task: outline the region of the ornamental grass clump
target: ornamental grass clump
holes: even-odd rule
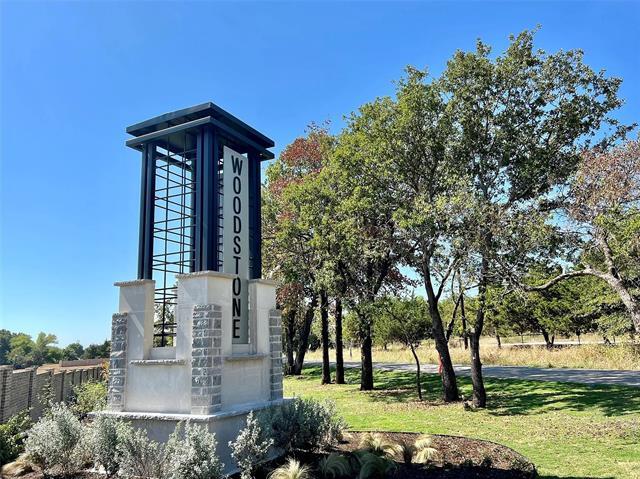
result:
[[[385,457],[391,457],[400,452],[400,446],[388,440],[380,433],[365,433],[360,440],[360,447],[369,452],[378,456]]]
[[[27,459],[40,469],[45,476],[58,475],[67,476],[78,471],[84,465],[83,448],[77,446],[83,438],[83,431],[80,421],[65,404],[53,404],[49,413],[38,421],[29,432],[25,444],[25,450]]]
[[[270,473],[268,477],[270,479],[311,479],[310,468],[305,465],[301,465],[301,463],[293,458],[289,458],[286,464],[277,468]]]
[[[289,451],[297,449],[310,450],[318,450],[334,445],[341,440],[346,425],[343,419],[336,413],[334,403],[328,401],[322,402],[309,399],[295,398],[280,405],[261,411],[258,415],[258,419],[267,436],[272,438],[276,447]]]
[[[436,455],[438,451],[432,447],[432,438],[426,435],[423,435],[418,437],[414,444],[414,448],[415,452],[413,458],[415,463],[420,463],[425,464],[431,462]]]
[[[165,474],[166,479],[222,479],[224,465],[216,455],[217,442],[214,434],[209,432],[205,426],[192,424],[188,421],[178,423],[174,432],[170,437],[166,447]]]
[[[163,446],[153,441],[149,440],[145,431],[141,429],[133,429],[130,425],[126,424],[118,431],[117,446],[117,460],[119,464],[119,475],[129,479],[137,478],[144,479],[155,479],[163,477],[166,462],[165,457],[165,452]]]
[[[336,453],[331,453],[319,460],[318,469],[323,478],[328,479],[333,479],[347,476],[351,474],[351,468],[349,461],[346,457]]]
[[[251,479],[258,465],[266,459],[269,450],[275,442],[271,439],[267,438],[258,420],[252,410],[247,417],[246,424],[237,437],[235,442],[229,442],[232,457],[241,471],[241,479]]]

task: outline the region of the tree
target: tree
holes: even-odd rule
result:
[[[46,363],[57,362],[60,357],[60,349],[52,345],[57,344],[57,337],[52,334],[47,334],[41,331],[36,338],[31,353],[31,362],[35,365],[41,365]]]
[[[459,239],[466,254],[466,274],[477,283],[477,309],[470,333],[473,404],[483,408],[486,403],[480,356],[480,337],[483,331],[487,306],[487,292],[490,285],[499,283],[505,278],[501,270],[519,267],[533,254],[514,244],[514,240],[536,234],[541,230],[530,226],[542,225],[551,217],[548,199],[565,185],[579,163],[581,151],[593,145],[596,135],[602,148],[629,130],[608,115],[623,103],[617,96],[620,79],[606,78],[603,72],[597,73],[584,64],[582,51],[572,50],[549,54],[533,48],[534,32],[525,31],[513,38],[506,51],[493,59],[490,47],[478,40],[476,52],[457,52],[449,62],[441,80],[453,124],[454,145],[453,152],[459,169],[468,179],[464,183],[469,190],[466,220],[467,225]]]
[[[0,365],[10,364],[8,358],[11,348],[11,340],[14,335],[11,331],[4,329],[0,329]]]
[[[386,322],[390,323],[390,337],[394,340],[399,342],[411,350],[416,366],[416,387],[419,400],[423,400],[421,381],[421,376],[420,361],[416,350],[425,339],[432,337],[431,323],[428,310],[428,306],[422,298],[417,297],[403,298],[389,297],[380,302],[381,317],[386,317]]]
[[[78,360],[83,356],[84,350],[83,346],[79,342],[75,342],[68,345],[62,350],[62,359],[67,360]]]
[[[10,352],[7,358],[9,363],[18,368],[22,368],[27,367],[33,364],[33,358],[32,353],[35,345],[31,337],[24,333],[18,333],[13,335],[10,341]]]
[[[104,359],[109,358],[111,349],[111,345],[110,340],[106,340],[101,344],[91,344],[85,348],[81,359]]]
[[[339,272],[344,281],[344,298],[349,308],[358,318],[358,333],[361,351],[361,367],[360,390],[373,390],[373,366],[372,359],[373,319],[377,300],[383,292],[402,282],[403,278],[398,269],[399,258],[394,249],[394,237],[396,226],[393,217],[394,206],[392,201],[389,177],[386,171],[379,170],[380,162],[390,160],[385,149],[384,128],[380,128],[389,118],[390,104],[388,100],[380,100],[363,106],[349,117],[347,126],[339,136],[329,166],[322,171],[325,187],[333,193],[331,202],[324,216],[330,224],[335,238],[332,254]]]
[[[636,333],[640,333],[640,301],[636,298],[633,290],[640,288],[640,141],[630,141],[625,144],[608,150],[592,149],[583,153],[578,169],[572,180],[569,196],[563,206],[567,225],[564,230],[564,239],[571,245],[576,247],[580,253],[573,270],[562,273],[539,286],[525,286],[526,291],[544,291],[561,281],[579,276],[592,276],[605,282],[618,296],[626,309]]]
[[[451,360],[439,304],[447,279],[455,269],[459,259],[452,245],[452,232],[461,225],[460,219],[464,214],[460,193],[464,194],[466,189],[458,187],[459,177],[453,166],[449,143],[451,125],[446,109],[446,103],[437,84],[427,82],[427,72],[410,67],[397,84],[396,99],[383,98],[363,107],[356,126],[361,137],[361,150],[369,152],[365,164],[367,168],[365,180],[376,188],[385,190],[385,194],[377,197],[376,208],[382,204],[392,211],[387,223],[391,229],[385,240],[398,261],[414,269],[419,273],[425,288],[435,342],[442,364],[443,395],[446,402],[457,400],[459,396],[455,374]]]
[[[315,218],[305,212],[310,208],[317,206],[313,194],[315,180],[327,161],[327,153],[332,141],[326,128],[311,125],[305,137],[298,138],[284,149],[280,156],[267,170],[267,188],[263,195],[263,257],[267,275],[279,281],[278,300],[284,311],[283,320],[285,350],[287,354],[286,373],[301,374],[304,357],[308,348],[312,322],[319,302],[320,284],[318,277],[324,257],[313,242]],[[328,304],[323,303],[323,308],[328,308]],[[328,370],[328,363],[323,367]]]

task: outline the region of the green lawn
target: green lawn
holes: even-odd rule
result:
[[[465,411],[461,403],[446,405],[439,400],[440,390],[439,376],[424,375],[423,382],[426,393],[424,403],[417,402],[415,392],[415,374],[406,372],[375,372],[375,391],[359,392],[359,370],[347,370],[347,385],[320,385],[320,368],[305,368],[303,377],[285,379],[285,395],[333,399],[350,427],[357,430],[405,431],[460,435],[491,440],[512,447],[534,462],[542,478],[640,478],[640,388],[613,386],[592,386],[576,384],[486,378],[486,384],[490,405],[486,411]],[[459,383],[462,394],[468,398],[472,390],[469,378],[460,377]]]

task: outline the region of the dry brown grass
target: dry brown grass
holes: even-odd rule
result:
[[[520,366],[543,367],[630,370],[640,369],[640,344],[626,343],[609,346],[598,344],[587,344],[559,347],[550,350],[543,346],[538,345],[525,347],[514,345],[498,348],[493,339],[487,339],[481,346],[481,355],[483,363],[489,365]],[[410,350],[394,344],[385,349],[376,347],[373,354],[374,361],[378,362],[401,363],[414,363]],[[432,342],[426,342],[418,350],[420,361],[426,364],[438,364],[438,355]],[[454,364],[469,364],[470,360],[469,353],[455,341],[451,344],[450,351]],[[355,348],[351,349],[347,348],[344,355],[346,361],[360,361],[359,349]],[[307,360],[312,361],[321,361],[321,350],[308,353]],[[331,360],[335,362],[335,352],[331,350]]]

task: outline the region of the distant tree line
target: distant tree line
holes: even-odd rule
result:
[[[372,345],[391,330],[409,347],[424,337],[432,337],[440,358],[444,401],[458,400],[459,394],[448,343],[452,334],[461,334],[469,349],[475,407],[486,406],[480,347],[481,335],[531,331],[540,332],[551,346],[555,334],[599,331],[605,336],[640,332],[640,142],[627,138],[636,126],[623,124],[612,115],[624,102],[617,96],[621,81],[588,67],[579,49],[550,53],[534,48],[535,32],[526,31],[512,38],[505,51],[495,55],[489,46],[479,41],[474,52],[455,52],[438,78],[411,66],[396,83],[395,96],[377,98],[346,117],[346,126],[335,136],[326,125],[311,125],[306,134],[290,143],[269,167],[263,198],[263,259],[266,273],[279,282],[277,297],[282,314],[286,374],[300,374],[317,317],[323,354],[322,383],[330,383],[329,346],[335,344],[337,360],[335,382],[344,382],[343,357],[344,329],[349,325],[361,350],[361,390],[373,389]],[[418,284],[427,292],[421,304],[409,296]],[[420,335],[414,335],[413,321],[420,321]]]
[[[33,339],[30,335],[23,333],[14,333],[5,329],[0,329],[0,365],[12,365],[17,368],[22,368],[58,362],[62,360],[73,360],[84,359],[107,358],[110,353],[110,341],[106,340],[101,344],[91,344],[86,347],[76,341],[63,348],[57,347],[57,336],[41,332]]]

